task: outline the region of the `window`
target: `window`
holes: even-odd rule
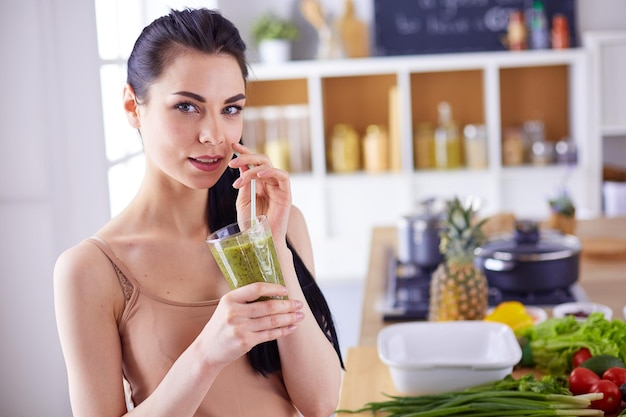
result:
[[[165,14],[171,9],[181,9],[187,7],[200,7],[217,8],[217,0],[95,0],[95,5],[99,55],[101,60],[100,73],[106,148],[106,156],[109,163],[108,174],[110,205],[111,216],[115,216],[125,207],[136,192],[143,176],[144,162],[142,146],[138,133],[130,127],[125,117],[122,106],[122,91],[126,78],[126,62],[135,40],[144,26],[156,18]]]

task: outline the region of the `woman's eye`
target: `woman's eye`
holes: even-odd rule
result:
[[[180,103],[176,105],[176,108],[181,111],[185,113],[187,113],[198,112],[198,108],[193,104],[192,103],[184,102],[185,103]]]
[[[244,109],[240,106],[229,106],[224,109],[224,113],[230,115],[235,115],[241,112]]]

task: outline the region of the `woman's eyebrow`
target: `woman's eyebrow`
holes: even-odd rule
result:
[[[190,92],[186,91],[179,91],[172,94],[175,95],[180,95],[191,98],[199,102],[204,103],[206,102],[205,98],[195,93]]]
[[[231,97],[225,100],[225,104],[228,104],[233,103],[246,98],[247,97],[243,94],[238,94],[236,95]]]
[[[180,95],[191,98],[199,102],[204,103],[206,102],[205,98],[202,96],[192,92],[186,91],[179,91],[172,94],[176,95]],[[247,97],[243,94],[238,94],[227,99],[224,101],[226,105],[227,104],[233,103],[246,98]]]

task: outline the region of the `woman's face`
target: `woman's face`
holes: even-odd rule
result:
[[[243,126],[242,111],[245,104],[245,83],[238,63],[232,56],[224,54],[208,54],[190,51],[185,51],[179,55],[157,80],[149,87],[146,102],[138,104],[136,113],[146,155],[148,170],[160,172],[193,189],[207,189],[215,184],[226,168],[233,155],[232,144],[240,140]]]

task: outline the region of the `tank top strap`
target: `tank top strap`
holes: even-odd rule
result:
[[[93,236],[86,239],[84,241],[93,244],[99,248],[110,260],[115,270],[122,289],[124,294],[125,304],[127,304],[131,297],[135,289],[140,286],[128,268],[123,262],[122,260],[117,257],[107,242],[103,239],[97,236]]]

